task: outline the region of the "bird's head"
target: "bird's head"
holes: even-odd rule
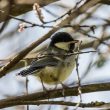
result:
[[[79,40],[74,40],[71,35],[66,32],[57,32],[59,33],[55,33],[51,38],[51,41],[49,46],[57,48],[63,50],[70,52],[74,52],[73,51],[75,48],[75,43],[79,42],[77,41]]]

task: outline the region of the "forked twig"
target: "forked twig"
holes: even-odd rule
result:
[[[75,109],[76,110],[77,110],[81,103],[82,103],[82,99],[81,92],[82,94],[81,87],[81,83],[79,73],[79,68],[78,70],[79,65],[78,61],[79,57],[79,54],[77,54],[76,57],[75,62],[76,60],[76,69],[78,80],[78,91],[80,98],[79,104],[78,102]],[[80,42],[79,43],[77,51],[80,52],[80,48],[82,41]]]

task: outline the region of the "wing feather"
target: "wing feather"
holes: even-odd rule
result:
[[[24,70],[17,74],[23,76],[24,76],[34,73],[34,72],[47,66],[54,66],[58,65],[58,63],[60,60],[56,58],[52,57],[43,57],[45,58],[38,59],[33,61],[30,66],[29,68]]]

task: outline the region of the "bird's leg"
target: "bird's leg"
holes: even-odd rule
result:
[[[56,77],[52,75],[49,77],[53,78],[51,79],[55,81],[53,82],[56,82],[56,85],[55,90],[57,87],[58,83],[61,84],[63,89],[62,90],[62,94],[65,99],[65,88],[67,88],[66,84],[65,86],[61,81],[59,81],[58,77]]]
[[[49,102],[49,98],[48,91],[44,85],[43,83],[42,76],[40,76],[41,83],[43,88],[43,90],[47,95],[48,100]]]
[[[60,83],[62,87],[62,94],[65,99],[65,88],[64,84],[60,81]]]
[[[60,81],[60,83],[62,86],[62,94],[65,99],[65,89],[69,88],[69,87],[65,85]]]

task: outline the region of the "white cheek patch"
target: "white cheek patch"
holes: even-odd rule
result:
[[[61,42],[59,43],[55,43],[55,46],[58,48],[65,50],[69,50],[69,44],[65,42]]]

